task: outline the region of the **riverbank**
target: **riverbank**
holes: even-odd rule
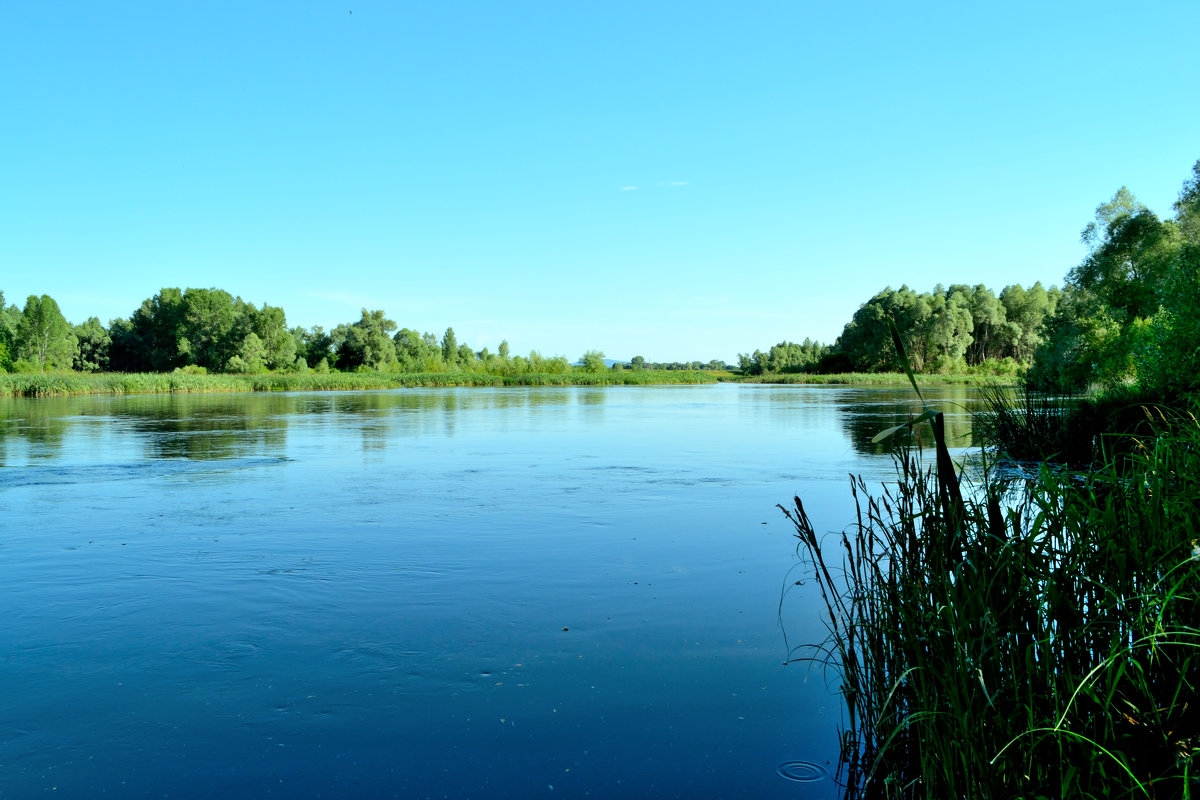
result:
[[[1047,437],[1041,426],[1022,419],[1043,417],[1079,437],[1080,426],[1141,416],[1139,427],[1105,427],[1103,446],[1091,450],[1086,469],[1042,468],[1022,479],[1000,474],[982,476],[983,485],[963,490],[941,433],[931,454],[905,441],[896,451],[896,482],[880,496],[860,478],[852,486],[856,524],[828,537],[812,527],[799,497],[785,512],[796,527],[799,551],[826,604],[829,638],[795,652],[794,660],[823,662],[835,673],[845,699],[843,766],[845,797],[945,798],[1191,796],[1200,759],[1200,727],[1189,705],[1200,680],[1194,654],[1200,643],[1200,482],[1200,429],[1193,406],[1162,404],[1166,398],[1120,393],[1067,413],[1061,404],[1015,410],[1014,436]],[[1056,450],[1057,438],[1039,443],[1042,450]]]
[[[791,374],[744,377],[729,372],[658,370],[628,370],[599,372],[539,373],[508,375],[474,372],[438,372],[404,373],[361,372],[234,374],[149,373],[26,373],[0,374],[0,396],[29,397],[99,394],[221,393],[278,391],[342,391],[429,387],[509,386],[589,386],[697,384],[723,382],[741,382],[765,384],[858,385],[897,385],[906,383],[907,378],[901,373]],[[972,375],[918,375],[918,383],[929,385],[984,385],[997,382],[997,378]]]
[[[733,380],[748,383],[798,385],[870,385],[875,386],[898,385],[909,385],[909,379],[902,371],[893,373],[835,373],[827,374],[805,373],[779,373],[754,376],[735,376]],[[918,374],[914,376],[919,385],[937,386],[942,385],[957,385],[980,386],[1001,384],[1010,385],[1016,382],[1015,377],[1008,375],[1001,376],[981,374]]]
[[[429,387],[488,386],[630,385],[715,383],[720,379],[712,373],[695,371],[629,372],[500,375],[470,372],[400,373],[364,372],[232,374],[146,373],[30,373],[0,375],[0,396],[20,396],[29,397],[98,394],[207,393],[289,391],[342,391]]]

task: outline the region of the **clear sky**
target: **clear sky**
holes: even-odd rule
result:
[[[577,357],[588,349],[654,361],[727,359],[785,340],[833,340],[860,304],[888,284],[929,291],[936,283],[1057,284],[1083,254],[1078,232],[1122,184],[1164,216],[1200,154],[1200,89],[1196,58],[1200,2],[721,2],[586,1],[215,0],[33,0],[0,4],[0,290],[19,307],[29,294],[50,294],[70,321],[124,317],[164,286],[222,288],[252,303],[282,306],[291,325],[333,327],[379,307],[400,325],[441,334],[448,325],[475,350],[509,339],[513,352]]]

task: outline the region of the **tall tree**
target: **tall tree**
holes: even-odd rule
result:
[[[971,341],[965,353],[966,362],[971,365],[978,365],[990,359],[999,359],[1005,355],[1006,314],[1004,306],[991,289],[982,284],[971,287],[959,284],[950,286],[948,292],[961,294],[966,300],[971,317]]]
[[[1027,290],[1019,285],[1011,285],[1004,288],[1000,295],[1005,321],[1001,338],[1005,344],[1008,354],[1020,363],[1027,364],[1033,359],[1034,354],[1044,339],[1046,321],[1054,314],[1063,292],[1054,287],[1047,291],[1039,281]]]
[[[291,368],[295,361],[297,353],[296,339],[287,327],[286,316],[282,308],[270,306],[264,303],[261,309],[248,305],[245,312],[249,328],[259,339],[265,352],[264,361],[267,368],[275,370]]]
[[[163,288],[154,297],[144,300],[127,321],[112,320],[109,327],[113,342],[110,351],[112,369],[131,372],[150,371],[165,372],[187,364],[187,354],[180,352],[179,341],[184,325],[185,309],[182,290],[176,288]]]
[[[452,368],[457,365],[458,351],[458,345],[455,333],[452,327],[448,327],[445,332],[441,340],[442,358],[446,365]]]
[[[1083,261],[1069,273],[1068,280],[1080,288],[1093,293],[1105,304],[1121,314],[1128,320],[1153,315],[1159,304],[1158,290],[1162,288],[1177,259],[1179,247],[1178,232],[1170,225],[1163,223],[1155,214],[1136,202],[1126,188],[1122,187],[1108,204],[1103,204],[1097,209],[1096,220],[1085,227],[1081,239],[1092,248]]]
[[[63,316],[56,302],[49,295],[31,296],[27,300],[16,330],[17,357],[34,363],[42,369],[49,368],[69,369],[72,365],[78,343],[70,325]]]
[[[580,361],[583,371],[593,373],[601,372],[606,369],[604,352],[593,350],[589,350],[584,353]]]
[[[187,288],[181,296],[181,320],[176,330],[176,349],[187,364],[194,364],[214,371],[223,368],[237,346],[232,335],[237,316],[234,298],[228,292],[215,288],[207,289]]]
[[[0,372],[5,372],[11,369],[15,351],[15,332],[17,323],[20,317],[20,312],[15,306],[5,306],[3,291],[0,291]]]
[[[296,345],[297,354],[304,359],[308,368],[315,368],[323,361],[327,363],[333,359],[334,353],[331,336],[324,331],[323,327],[318,325],[307,330],[299,326],[293,328],[291,332]]]
[[[373,369],[380,369],[397,362],[395,345],[389,334],[396,329],[396,323],[386,317],[382,310],[369,311],[363,308],[360,320],[350,325],[339,325],[331,336],[337,343],[337,367],[343,370],[353,370],[362,367]]]
[[[78,348],[74,362],[74,368],[79,371],[90,372],[107,371],[109,364],[109,352],[112,340],[109,333],[100,322],[98,318],[93,316],[88,318],[84,323],[75,327],[73,331],[78,341]]]

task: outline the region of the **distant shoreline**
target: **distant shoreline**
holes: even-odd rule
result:
[[[342,391],[448,387],[669,385],[737,382],[761,384],[862,385],[907,384],[907,378],[901,373],[786,374],[745,377],[727,372],[656,370],[612,370],[596,373],[500,375],[470,372],[390,373],[372,372],[338,373],[195,374],[181,373],[24,373],[0,374],[0,397],[57,397],[79,395],[99,395],[266,392],[271,391]],[[921,375],[917,380],[930,385],[980,385],[1012,380],[980,375]]]

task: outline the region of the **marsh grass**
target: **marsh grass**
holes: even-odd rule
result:
[[[1047,468],[1021,488],[1018,502],[1002,505],[1001,495],[1013,488],[986,483],[954,510],[950,486],[913,446],[896,452],[897,483],[873,495],[859,478],[851,483],[857,522],[829,541],[816,534],[798,497],[786,512],[800,540],[799,549],[820,588],[830,638],[796,657],[819,660],[839,673],[847,713],[844,737],[848,797],[1180,797],[1193,790],[1200,751],[1200,549],[1200,429],[1157,439],[1126,459],[1082,477]]]
[[[274,391],[334,391],[434,387],[485,386],[590,386],[711,383],[717,381],[717,376],[701,371],[647,371],[588,373],[498,375],[478,372],[384,373],[380,372],[272,373],[246,375],[230,374],[198,374],[179,371],[171,373],[34,373],[0,374],[0,396],[37,397],[94,394],[211,393]]]
[[[743,378],[739,382],[754,383],[812,385],[868,385],[872,386],[903,385],[909,383],[909,378],[903,373],[773,373]],[[996,376],[963,374],[921,374],[912,378],[922,385],[928,386],[941,385],[959,385],[982,386],[996,383]]]
[[[1080,408],[1082,399],[1074,395],[1042,393],[1026,387],[1016,392],[999,385],[984,385],[979,391],[987,413],[978,415],[974,420],[973,431],[976,442],[996,448],[1001,457],[1023,462],[1051,462],[1084,465],[1092,460],[1093,436],[1082,430],[1072,413]]]
[[[1128,455],[1142,443],[1187,427],[1194,411],[1194,400],[1188,394],[1153,392],[1131,388],[1114,390],[1098,397],[1042,393],[1028,387],[1016,392],[997,384],[982,386],[980,392],[986,411],[975,418],[973,427],[975,442],[995,449],[1000,457],[1020,462],[1051,462],[1084,468]]]
[[[962,488],[940,431],[940,415],[929,409],[917,419],[934,425],[934,462],[908,438],[895,449],[896,482],[873,493],[859,477],[850,481],[856,521],[841,533],[822,538],[814,529],[799,498],[783,510],[795,527],[802,562],[818,587],[829,638],[789,651],[789,659],[821,663],[837,676],[845,706],[840,777],[848,798],[979,798],[1192,797],[1200,758],[1200,427],[1194,417],[1172,420],[1085,474],[1043,466],[1034,478],[1015,484],[986,476]],[[916,424],[891,432],[907,438]]]

